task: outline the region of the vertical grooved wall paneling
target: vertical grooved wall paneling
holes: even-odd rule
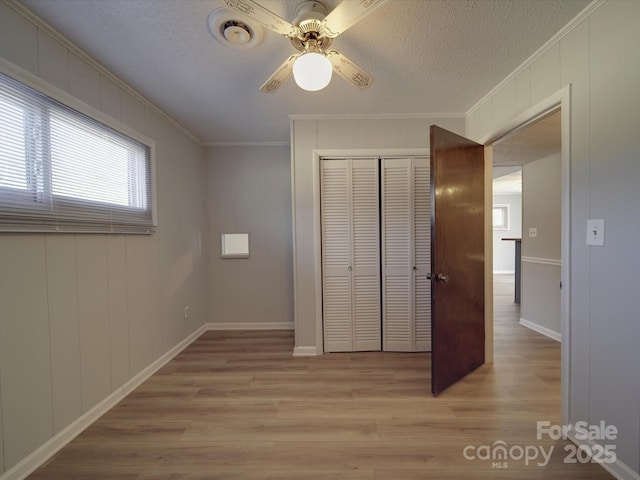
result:
[[[478,140],[495,133],[508,122],[567,85],[571,86],[570,146],[570,260],[570,297],[570,331],[569,414],[572,423],[582,420],[594,425],[602,421],[619,429],[619,435],[615,441],[618,463],[610,465],[619,475],[626,475],[629,469],[637,473],[640,466],[640,411],[637,406],[640,395],[637,367],[640,363],[640,350],[636,347],[640,334],[640,305],[637,301],[637,277],[640,266],[637,246],[640,242],[640,224],[637,217],[637,207],[640,203],[638,147],[640,116],[640,65],[637,46],[640,42],[640,2],[612,1],[591,3],[588,11],[564,32],[556,42],[547,46],[513,75],[516,87],[515,106],[505,103],[509,81],[499,87],[471,109],[467,119],[467,135]],[[605,219],[605,247],[586,246],[586,225],[588,219]]]
[[[48,234],[46,240],[48,299],[51,355],[53,413],[54,433],[58,432],[83,413],[82,402],[82,388],[80,340],[80,321],[78,303],[78,283],[75,235],[62,235]]]
[[[236,146],[232,147],[212,147],[207,150],[207,207],[209,219],[211,252],[209,268],[211,322],[239,325],[243,323],[275,323],[292,325],[293,317],[291,214],[291,193],[290,150],[288,146]],[[250,258],[232,259],[220,259],[222,233],[249,233]]]
[[[46,27],[37,25],[6,3],[0,1],[0,57],[110,116],[155,141],[156,162],[155,167],[159,225],[155,235],[49,234],[0,234],[0,420],[0,474],[10,469],[109,395],[208,321],[206,302],[207,219],[204,213],[203,148],[171,122],[78,48]],[[183,313],[185,304],[190,305],[191,315],[185,320]]]

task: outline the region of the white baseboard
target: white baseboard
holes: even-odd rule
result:
[[[205,326],[207,330],[294,330],[294,322],[223,322],[219,323],[207,323]]]
[[[0,480],[22,480],[29,475],[70,442],[83,431],[157,371],[207,330],[294,330],[294,322],[247,322],[245,323],[208,323],[200,327],[186,338],[109,395],[103,400],[58,433],[0,476]],[[317,355],[315,347],[296,347],[293,355]]]
[[[113,392],[107,397],[58,433],[0,476],[0,480],[22,480],[34,471],[70,442],[127,395],[141,384],[201,335],[206,330],[206,326],[202,326],[174,347]]]
[[[536,332],[546,336],[556,341],[561,342],[561,334],[548,328],[527,320],[522,318],[521,317],[519,324]]]
[[[322,354],[322,352],[318,352],[318,351],[317,347],[313,346],[295,346],[293,352],[293,356],[316,356]]]
[[[640,480],[640,474],[624,463],[617,457],[614,463],[600,463],[601,466],[618,480]],[[571,442],[579,446],[584,445],[588,447],[588,451],[593,451],[597,444],[598,443],[591,439],[575,439],[575,430],[573,425],[571,425],[571,429],[567,436]]]
[[[494,275],[501,274],[507,274],[514,275],[516,271],[512,270],[494,270],[493,273]]]

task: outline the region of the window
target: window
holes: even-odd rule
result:
[[[57,231],[135,233],[152,233],[155,225],[152,194],[151,146],[116,130],[35,90],[0,73],[0,231]]]
[[[509,204],[499,205],[495,204],[493,207],[493,230],[509,230]]]

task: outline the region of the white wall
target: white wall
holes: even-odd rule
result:
[[[206,276],[203,249],[207,246],[204,210],[203,149],[164,116],[70,44],[0,1],[0,56],[156,141],[159,230],[153,235],[0,234],[0,473],[9,469],[177,344],[208,320],[205,299]],[[187,321],[183,317],[183,307],[190,305],[191,315]]]
[[[540,326],[560,336],[561,328],[561,294],[560,290],[561,272],[561,157],[559,153],[523,165],[522,182],[523,227],[522,248],[522,280],[521,317],[529,325]],[[530,237],[528,230],[532,227],[537,229],[537,237]]]
[[[493,196],[493,204],[509,205],[509,230],[493,230],[493,269],[494,273],[515,273],[515,241],[503,241],[502,238],[521,238],[522,228],[522,194],[517,194],[499,194]]]
[[[315,351],[319,335],[316,320],[320,306],[316,300],[320,284],[319,269],[315,262],[318,253],[317,235],[314,217],[317,208],[315,190],[318,185],[318,172],[314,170],[313,151],[319,149],[336,149],[344,151],[362,149],[383,154],[402,149],[423,149],[428,152],[429,144],[429,125],[435,124],[457,133],[464,133],[464,118],[431,118],[417,119],[382,118],[378,119],[293,119],[292,126],[293,156],[291,165],[293,189],[294,249],[294,264],[296,349]]]
[[[571,326],[569,386],[569,422],[583,420],[595,424],[601,420],[617,426],[620,432],[615,444],[619,463],[613,467],[636,476],[640,471],[640,383],[638,373],[640,354],[637,344],[640,337],[640,304],[637,300],[640,263],[637,247],[640,242],[640,224],[637,213],[640,203],[638,147],[640,116],[640,28],[640,2],[611,0],[600,6],[564,36],[552,43],[546,51],[517,71],[472,110],[467,120],[467,135],[477,139],[492,135],[510,120],[566,85],[571,85],[571,219],[570,322]],[[586,223],[589,218],[606,218],[606,245],[602,247],[586,247]]]
[[[207,149],[207,208],[209,219],[210,244],[209,275],[211,322],[240,327],[244,324],[268,323],[272,326],[293,328],[293,289],[291,215],[290,146],[248,146],[244,147],[216,147]],[[222,233],[249,233],[250,255],[249,259],[220,259],[220,237]]]

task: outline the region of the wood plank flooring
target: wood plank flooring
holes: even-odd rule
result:
[[[435,399],[430,395],[430,354],[378,353],[328,354],[317,357],[292,358],[293,333],[280,331],[207,332],[29,477],[33,480],[104,479],[133,480],[207,480],[230,479],[261,480],[292,480],[555,479],[599,480],[612,478],[596,464],[563,464],[565,442],[536,441],[536,420],[560,423],[560,344],[518,325],[519,307],[513,304],[512,277],[496,275],[495,364],[483,366]],[[500,440],[511,446],[554,448],[548,465],[538,466],[541,456],[527,465],[524,460],[507,459],[507,469],[492,468],[492,460],[464,459],[464,447],[492,446]]]

